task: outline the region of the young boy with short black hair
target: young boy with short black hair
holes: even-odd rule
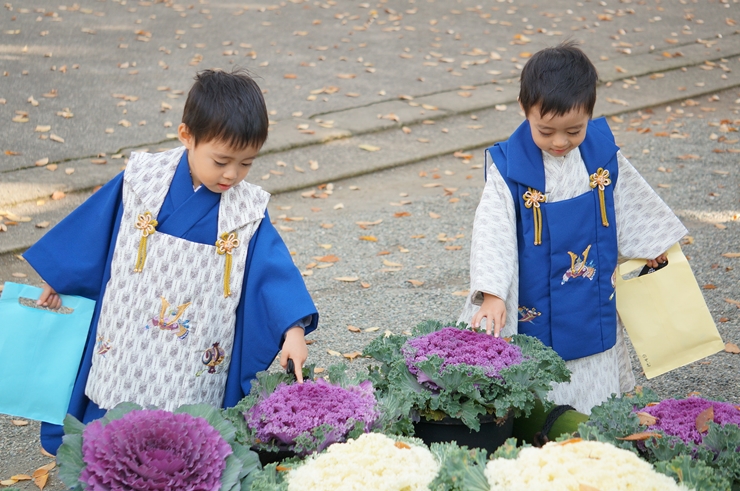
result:
[[[102,416],[106,410],[124,401],[171,410],[183,404],[208,403],[217,407],[233,407],[248,391],[257,372],[267,369],[282,347],[281,366],[293,359],[297,378],[308,355],[304,335],[317,327],[318,314],[297,268],[267,214],[268,193],[244,180],[267,136],[268,118],[262,93],[256,83],[244,72],[200,71],[188,96],[178,134],[183,146],[157,154],[132,153],[125,171],[106,184],[23,255],[46,282],[39,304],[54,307],[62,305],[57,293],[83,296],[98,301],[68,412],[85,423]],[[41,432],[42,446],[53,454],[61,443],[62,427],[44,423]]]
[[[519,101],[527,118],[507,140],[485,150],[487,181],[475,217],[471,249],[471,290],[460,320],[478,328],[485,317],[487,333],[508,335],[519,332],[537,337],[563,357],[572,373],[571,382],[555,385],[549,396],[552,401],[586,413],[612,395],[633,389],[635,381],[624,340],[622,325],[618,325],[614,285],[618,257],[645,258],[653,268],[666,260],[664,253],[687,233],[685,227],[619,151],[605,119],[591,119],[596,98],[597,73],[592,63],[573,41],[536,52],[522,70]]]

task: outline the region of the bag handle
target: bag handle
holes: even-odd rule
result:
[[[38,310],[46,311],[51,313],[67,315],[74,313],[74,309],[64,306],[59,307],[58,309],[54,309],[44,306],[38,305],[35,300],[25,297],[18,297],[18,302],[21,306]]]
[[[624,277],[638,269],[644,267],[646,263],[644,259],[631,259],[619,265],[617,274],[618,280],[627,281]],[[684,262],[687,260],[681,250],[680,246],[677,242],[667,250],[666,254],[669,264],[673,263]]]

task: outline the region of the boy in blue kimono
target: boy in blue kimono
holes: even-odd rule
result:
[[[460,320],[478,329],[486,318],[486,331],[496,336],[522,333],[535,336],[562,356],[572,373],[571,383],[556,385],[549,396],[555,403],[572,405],[583,414],[613,394],[632,389],[634,380],[620,325],[618,329],[614,285],[618,257],[645,258],[652,268],[666,261],[665,252],[686,234],[686,229],[649,185],[644,181],[615,145],[609,126],[603,118],[591,120],[596,98],[597,73],[594,66],[575,44],[570,42],[535,53],[522,70],[519,102],[527,118],[508,140],[486,150],[487,181],[475,219],[471,251],[471,292]]]
[[[308,353],[304,336],[317,327],[318,313],[287,248],[269,220],[266,205],[269,194],[244,180],[268,135],[268,116],[260,88],[246,73],[208,70],[198,73],[187,99],[177,135],[184,146],[158,154],[132,154],[125,171],[106,184],[23,255],[46,282],[38,304],[57,308],[62,304],[57,293],[87,297],[97,302],[68,412],[85,423],[97,418],[119,402],[129,401],[171,409],[184,403],[204,402],[230,408],[248,393],[256,373],[267,369],[280,349],[283,368],[292,358],[299,383]],[[63,433],[61,426],[42,423],[41,446],[55,454]]]

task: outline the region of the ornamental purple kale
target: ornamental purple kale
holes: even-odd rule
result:
[[[450,327],[446,327],[438,331],[408,340],[401,349],[409,371],[417,377],[420,383],[429,382],[428,377],[418,369],[417,365],[435,355],[439,356],[443,361],[439,372],[443,371],[447,366],[466,365],[484,368],[485,374],[490,377],[497,377],[501,370],[510,366],[520,364],[523,360],[520,347],[507,343],[504,339],[495,337],[482,333]]]
[[[696,422],[698,414],[712,406],[714,416],[713,420],[717,425],[734,424],[740,426],[740,410],[734,404],[706,400],[698,397],[693,397],[681,400],[667,399],[655,405],[644,408],[642,411],[653,416],[658,420],[656,424],[649,427],[648,430],[661,430],[670,435],[677,436],[687,443],[692,442],[700,444],[704,435],[698,431]]]
[[[260,442],[276,441],[289,446],[295,445],[299,438],[314,440],[310,446],[303,445],[302,448],[321,451],[332,443],[346,441],[348,434],[360,425],[364,432],[369,432],[379,416],[372,383],[368,381],[345,387],[331,384],[320,377],[316,382],[307,381],[302,384],[290,384],[280,383],[274,392],[250,408],[245,414],[247,424]],[[321,430],[321,436],[317,436],[317,429]]]
[[[82,458],[86,465],[79,478],[91,491],[118,489],[145,489],[151,491],[218,491],[221,487],[221,477],[226,465],[226,458],[232,453],[232,449],[219,432],[204,419],[184,413],[175,414],[161,410],[135,410],[104,426],[99,419],[87,425],[82,435]]]

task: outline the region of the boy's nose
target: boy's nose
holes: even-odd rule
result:
[[[236,177],[236,171],[232,169],[226,169],[223,174],[224,178],[231,180],[235,179]]]
[[[569,142],[568,143],[568,139],[564,136],[560,135],[555,137],[553,141],[553,145],[558,148],[562,148],[567,146]]]

